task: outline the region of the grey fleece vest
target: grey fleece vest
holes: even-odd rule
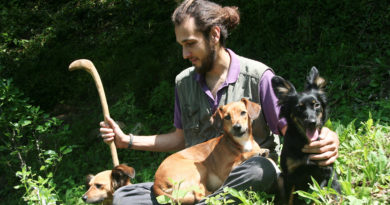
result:
[[[212,115],[212,109],[207,96],[202,89],[198,81],[195,80],[194,75],[196,74],[194,67],[190,67],[181,72],[176,78],[176,84],[177,92],[180,104],[182,125],[183,127],[185,138],[185,146],[189,147],[208,140],[220,135],[221,131],[218,130],[211,124],[210,119]],[[240,73],[236,82],[229,85],[221,90],[222,94],[219,106],[232,102],[241,100],[244,97],[256,103],[260,104],[259,87],[260,80],[264,72],[270,68],[259,62],[239,56],[238,55],[240,66]],[[253,135],[258,144],[263,148],[268,148],[272,152],[275,147],[274,139],[269,130],[264,117],[263,112],[261,112],[259,118],[253,122]]]

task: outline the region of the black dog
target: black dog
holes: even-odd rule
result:
[[[278,103],[281,107],[280,116],[286,118],[288,125],[284,140],[281,156],[281,164],[283,179],[283,190],[282,197],[285,203],[301,204],[304,201],[300,201],[298,197],[293,197],[293,191],[300,190],[308,191],[309,185],[312,181],[311,176],[323,187],[328,185],[328,181],[332,178],[331,187],[340,193],[340,186],[337,180],[336,174],[333,170],[333,166],[319,166],[316,162],[309,159],[309,154],[301,152],[302,147],[312,141],[318,140],[320,131],[327,119],[327,99],[324,91],[325,81],[319,74],[317,69],[314,66],[307,77],[307,81],[303,92],[298,93],[291,83],[278,76],[273,77],[272,84],[275,94],[279,100]]]

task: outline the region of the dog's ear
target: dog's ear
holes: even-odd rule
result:
[[[217,129],[215,130],[219,130],[219,131],[223,129],[223,106],[220,106],[214,113],[210,119],[211,124]]]
[[[259,115],[261,110],[261,106],[259,104],[252,102],[245,98],[242,98],[241,100],[246,106],[248,114],[250,118],[250,119],[254,120],[258,118]]]
[[[85,182],[87,186],[88,188],[89,186],[89,184],[92,179],[94,176],[95,175],[90,174],[85,177]]]
[[[121,164],[113,168],[111,174],[111,178],[112,186],[113,190],[115,190],[130,183],[130,179],[133,179],[135,176],[135,172],[134,168],[128,166],[124,164]]]
[[[277,98],[282,101],[284,99],[288,96],[297,95],[295,87],[290,83],[290,82],[279,76],[274,76],[271,81],[274,92]]]
[[[319,72],[316,67],[313,66],[308,76],[307,75],[307,80],[305,86],[305,91],[308,91],[312,89],[319,89],[317,90],[322,91],[324,90],[326,85],[326,81],[321,77],[319,76]]]

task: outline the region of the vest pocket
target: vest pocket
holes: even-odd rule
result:
[[[194,107],[189,105],[185,105],[184,108],[184,113],[182,114],[183,118],[183,128],[185,136],[185,146],[187,147],[192,146],[201,142],[201,139],[199,139],[200,128],[199,119],[199,115],[200,115],[198,106]]]

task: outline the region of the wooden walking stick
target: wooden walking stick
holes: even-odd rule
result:
[[[103,86],[99,75],[94,65],[90,60],[84,59],[80,59],[72,62],[69,67],[69,71],[71,71],[79,69],[84,70],[91,74],[95,82],[98,92],[103,110],[103,111],[104,116],[109,116],[109,111],[107,102]],[[120,164],[119,163],[116,147],[114,142],[110,142],[109,145],[111,152],[112,159],[114,167]],[[105,121],[107,124],[107,120],[105,117]]]

